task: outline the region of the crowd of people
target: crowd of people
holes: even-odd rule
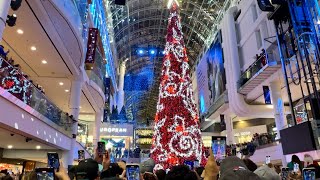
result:
[[[186,165],[178,165],[174,166],[168,171],[162,169],[154,170],[155,162],[151,159],[146,160],[139,165],[139,180],[146,180],[214,180],[278,180],[282,179],[289,180],[302,180],[302,170],[304,167],[313,168],[316,170],[316,178],[320,178],[320,168],[318,164],[313,161],[312,157],[307,153],[304,157],[304,163],[295,155],[292,156],[292,160],[287,166],[289,170],[288,174],[282,174],[280,166],[275,166],[271,163],[258,167],[254,162],[247,158],[241,159],[235,156],[227,157],[218,165],[211,151],[207,164],[203,167],[194,167],[193,169]],[[68,172],[63,166],[61,162],[60,165],[59,171],[55,171],[56,180],[70,180],[79,179],[80,175],[83,179],[92,180],[122,180],[131,179],[126,177],[126,161],[120,161],[116,163],[111,163],[110,156],[108,152],[100,156],[96,150],[94,159],[87,159],[80,161],[78,165],[74,166],[68,168]],[[19,175],[9,174],[7,170],[5,170],[0,172],[0,180],[14,180],[18,179],[27,180],[33,180],[37,179],[37,175],[35,171],[30,172],[23,175]],[[299,168],[294,171],[294,164],[298,164]]]
[[[14,172],[8,171],[6,168],[5,170],[1,170],[0,173],[0,179],[3,180],[19,180],[20,175],[19,173],[15,174]]]
[[[17,98],[25,103],[58,125],[63,126],[67,130],[70,125],[69,119],[71,119],[67,117],[69,116],[64,113],[55,105],[44,96],[45,94],[44,88],[40,85],[34,82],[30,79],[28,75],[27,75],[22,72],[21,65],[15,63],[14,59],[8,58],[9,50],[5,51],[3,45],[0,45],[0,56],[3,59],[0,59],[0,86],[4,89],[9,92]]]
[[[0,56],[4,58],[7,61],[8,65],[3,65],[6,69],[6,66],[11,66],[14,71],[15,69],[16,73],[14,74],[18,74],[21,75],[21,78],[24,78],[35,87],[42,93],[45,94],[44,89],[41,85],[38,84],[33,82],[33,81],[29,79],[28,75],[24,74],[23,72],[20,64],[16,64],[13,58],[12,57],[8,58],[8,53],[9,55],[10,50],[5,51],[3,45],[0,45]]]
[[[251,76],[252,77],[259,71],[268,63],[268,59],[266,51],[263,49],[262,49],[260,54],[256,54],[255,59],[255,63],[254,63],[244,72],[245,76],[241,79],[243,80],[239,82],[241,86],[243,85],[250,80]]]
[[[275,140],[273,139],[275,139],[273,135],[265,133],[264,134],[260,134],[256,133],[257,134],[254,134],[252,139],[250,142],[234,144],[226,146],[226,155],[229,156],[236,156],[244,158],[244,157],[248,157],[252,156],[257,148],[261,146],[273,143]]]

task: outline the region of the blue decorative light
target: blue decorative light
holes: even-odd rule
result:
[[[206,108],[204,96],[202,94],[200,97],[200,111],[201,113],[205,113],[206,112]]]
[[[138,54],[141,55],[145,54],[144,53],[144,52],[141,48],[139,51],[138,49]]]
[[[156,51],[152,49],[151,51],[150,49],[150,54],[153,55],[155,55]]]

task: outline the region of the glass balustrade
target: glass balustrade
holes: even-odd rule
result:
[[[88,6],[88,1],[86,0],[71,0],[75,6],[75,7],[78,12],[81,19],[82,25],[82,37],[85,44],[87,43],[88,39],[88,23],[87,18],[89,13]]]
[[[95,55],[95,59],[94,64],[92,64],[86,65],[86,68],[89,79],[93,81],[100,87],[103,92],[105,92],[104,79],[105,79],[106,69],[105,62],[101,54],[97,48]]]
[[[71,126],[72,128],[73,120],[69,116],[60,109],[37,88],[29,78],[29,77],[21,72],[19,65],[14,66],[7,62],[4,57],[0,57],[0,87],[4,89],[13,95],[17,98],[25,103],[57,125],[61,127],[68,132],[72,131]]]
[[[277,62],[273,57],[272,53],[268,53],[266,54],[260,55],[255,62],[244,71],[238,81],[238,88],[240,88],[244,85],[253,77],[263,69],[264,67],[272,65],[276,65],[277,63]]]

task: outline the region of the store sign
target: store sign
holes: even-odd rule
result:
[[[86,56],[85,63],[94,63],[96,49],[97,43],[98,32],[99,32],[97,28],[89,28],[89,34],[87,47],[87,51]]]
[[[118,133],[127,132],[127,129],[125,128],[102,128],[101,127],[100,132],[107,132],[112,133],[113,132]]]
[[[234,136],[236,137],[243,136],[247,136],[251,135],[251,132],[242,132],[238,133],[235,133]]]
[[[105,123],[104,122],[103,127],[100,128],[101,136],[133,136],[133,125],[131,124],[117,124]]]

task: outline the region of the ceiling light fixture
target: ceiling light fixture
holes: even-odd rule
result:
[[[12,149],[13,147],[13,145],[8,145],[8,147],[7,145],[8,149]]]
[[[41,64],[47,64],[47,61],[45,60],[40,61],[43,63]]]
[[[36,51],[38,49],[34,46],[30,46],[32,47],[30,48],[32,51]]]
[[[65,84],[63,82],[59,82],[60,87],[61,86]]]
[[[66,88],[65,92],[69,92],[68,88],[67,90]]]
[[[25,32],[23,30],[19,29],[17,29],[17,33],[19,34],[23,34]]]
[[[38,145],[37,144],[36,149],[41,149],[41,147],[42,146]]]

